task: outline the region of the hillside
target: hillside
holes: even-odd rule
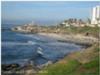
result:
[[[99,42],[94,44],[90,47],[89,47],[86,49],[76,52],[72,53],[65,57],[63,57],[65,58],[61,60],[52,65],[47,65],[49,66],[42,68],[44,69],[40,71],[37,75],[99,75],[99,66],[100,68],[99,63],[99,55],[100,53]],[[66,33],[75,34],[81,34],[83,35],[95,37],[99,39],[99,28],[97,27],[92,28],[90,27],[76,28],[72,27],[70,28],[63,28]],[[90,35],[86,35],[87,31],[89,34]],[[40,73],[42,72],[47,72],[45,73]]]
[[[98,47],[98,44],[95,44],[95,45],[85,50],[78,52],[72,53],[67,56],[63,59],[56,63],[52,65],[50,65],[44,68],[45,69],[41,70],[39,74],[37,75],[99,75],[99,55],[100,51]],[[42,72],[41,71],[45,72],[48,72],[46,73],[40,73]]]

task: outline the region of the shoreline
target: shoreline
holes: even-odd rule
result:
[[[85,52],[88,48],[93,47],[91,46],[98,42],[98,38],[93,37],[91,36],[87,36],[79,34],[74,35],[76,34],[65,34],[51,33],[44,33],[38,32],[40,33],[36,33],[34,34],[45,36],[47,36],[58,40],[59,41],[68,43],[66,42],[71,43],[73,43],[85,46],[87,46],[87,49],[85,49]],[[19,73],[20,72],[23,70],[27,72],[26,73],[30,70],[33,71],[34,70],[37,74],[40,70],[41,71],[42,68],[48,66],[49,65],[56,64],[54,63],[49,62],[49,63],[44,64],[44,66],[40,69],[38,70],[37,71],[35,66],[33,69],[33,65],[27,64],[29,65],[25,67],[20,69],[18,66]],[[67,55],[63,56],[65,57],[63,58],[56,62],[56,63],[61,61],[65,58],[69,56],[74,53],[76,53],[74,52],[72,53],[71,53]],[[15,69],[15,74],[16,72],[16,67]],[[14,64],[15,66],[18,64]],[[11,68],[13,65],[12,63]],[[10,70],[11,71],[14,69]],[[25,69],[26,70],[24,70],[24,69]],[[30,73],[31,73],[31,72],[30,71]]]
[[[94,37],[90,36],[86,36],[79,34],[74,35],[76,34],[64,34],[50,33],[36,33],[39,35],[46,36],[56,39],[61,42],[76,43],[74,44],[85,45],[91,45],[98,42],[98,39]]]
[[[85,45],[91,45],[99,41],[99,39],[95,37],[91,36],[87,36],[83,34],[78,33],[78,34],[69,33],[71,34],[64,33],[60,33],[50,32],[41,32],[43,31],[35,32],[28,32],[28,30],[24,30],[23,32],[23,30],[19,30],[11,29],[14,33],[15,32],[26,34],[36,34],[44,36],[46,36],[56,39],[61,42],[76,43],[74,44]],[[19,28],[20,28],[20,27],[19,26]]]
[[[14,28],[11,28],[12,31],[22,33],[31,34],[35,34],[49,37],[53,38],[61,42],[76,43],[74,44],[85,45],[91,45],[98,42],[99,41],[100,41],[98,38],[99,37],[96,37],[92,35],[90,35],[90,33],[86,31],[87,32],[80,33],[76,33],[78,32],[74,33],[76,30],[74,32],[70,33],[71,31],[71,28],[69,32],[69,33],[61,32],[63,31],[65,31],[65,29],[62,29],[60,28],[52,30],[50,27],[49,29],[44,27],[30,26],[26,25],[28,26],[18,26]],[[59,30],[61,31],[60,33]]]

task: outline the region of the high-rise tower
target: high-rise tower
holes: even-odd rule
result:
[[[97,7],[93,7],[92,13],[91,24],[100,24],[100,6],[95,6]]]

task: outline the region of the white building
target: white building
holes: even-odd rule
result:
[[[71,26],[67,23],[65,22],[61,23],[67,27]]]
[[[92,13],[91,24],[93,25],[97,24],[100,25],[100,6],[95,6],[97,7],[93,7]]]

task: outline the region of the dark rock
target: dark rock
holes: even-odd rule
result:
[[[16,69],[20,67],[20,65],[18,64],[2,64],[2,70],[6,71]]]

